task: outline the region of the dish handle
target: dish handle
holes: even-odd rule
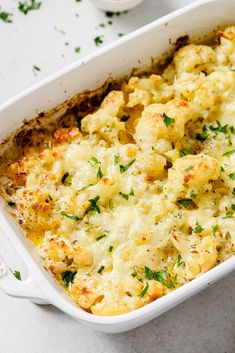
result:
[[[26,280],[17,279],[16,275],[11,271],[0,257],[0,287],[7,295],[19,298],[26,298],[37,304],[48,304],[48,300],[45,297],[40,291],[32,280],[30,274]]]

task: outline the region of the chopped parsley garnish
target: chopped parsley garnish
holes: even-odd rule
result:
[[[125,122],[129,120],[130,116],[128,115],[124,115],[119,119],[123,122]]]
[[[213,235],[215,236],[217,231],[218,231],[218,227],[219,229],[218,225],[213,225],[215,226],[212,226]]]
[[[91,204],[89,208],[88,212],[93,214],[97,212],[100,213],[100,209],[98,205],[97,204],[97,203],[100,198],[100,196],[98,195],[93,199],[89,199],[89,201]]]
[[[113,251],[113,246],[109,246],[109,247],[108,251],[111,252]]]
[[[200,233],[205,229],[202,227],[201,226],[197,221],[196,223],[196,227],[195,225],[194,232],[196,233]]]
[[[192,153],[191,152],[185,149],[181,150],[180,151],[180,157],[183,157],[188,155]]]
[[[74,48],[75,53],[80,53],[81,49],[81,47],[78,47]]]
[[[235,211],[235,204],[232,204],[231,207],[232,210]]]
[[[16,206],[16,203],[12,201],[9,201],[8,204],[8,206],[12,207]]]
[[[220,169],[223,173],[225,170],[223,166],[220,166]]]
[[[98,241],[106,237],[107,235],[108,234],[104,234],[102,235],[97,237],[96,240],[97,241]]]
[[[131,166],[135,161],[135,159],[133,160],[127,164],[125,165],[119,165],[120,171],[122,173],[126,172]]]
[[[231,149],[233,150],[228,151],[223,154],[223,156],[229,156],[234,153],[235,153],[235,149]]]
[[[98,271],[97,272],[97,273],[102,274],[103,271],[105,267],[104,265],[101,265]]]
[[[196,139],[199,141],[205,141],[208,137],[209,136],[206,126],[204,125],[202,129],[202,132],[197,134],[196,135]]]
[[[103,42],[103,37],[105,36],[98,36],[94,38],[95,45],[98,46],[102,44]]]
[[[235,173],[231,173],[228,175],[231,180],[235,180]]]
[[[144,296],[147,292],[149,288],[149,286],[148,282],[147,282],[144,288],[139,294],[138,296],[142,298],[143,296],[144,298]]]
[[[221,218],[224,219],[233,218],[233,216],[231,212],[229,210],[224,217]]]
[[[118,33],[119,38],[120,37],[124,36],[124,33]]]
[[[19,2],[18,8],[19,10],[20,11],[26,15],[27,15],[28,12],[34,10],[38,10],[41,6],[41,2],[37,2],[36,0],[31,0],[29,1]]]
[[[131,274],[131,275],[134,279],[137,275],[137,272],[135,271],[134,270]]]
[[[164,122],[166,126],[167,127],[171,126],[175,121],[175,119],[168,116],[164,113],[162,115],[164,119]]]
[[[197,197],[197,193],[196,195],[193,190],[190,192],[190,196],[193,200],[194,199]]]
[[[232,195],[235,196],[235,187],[232,192]]]
[[[77,271],[71,272],[73,271],[65,271],[62,275],[62,279],[64,282],[67,288],[68,286],[69,288],[69,285],[73,283],[75,275],[76,275]]]
[[[177,267],[180,267],[182,265],[183,261],[182,260],[182,256],[179,254],[177,258]]]
[[[36,77],[38,71],[39,73],[41,70],[38,66],[34,65],[33,66],[33,72]]]
[[[176,274],[172,281],[170,279],[169,281],[169,276],[166,269],[165,269],[158,271],[154,271],[149,268],[146,265],[145,267],[145,275],[148,280],[154,279],[155,280],[162,283],[168,287],[169,288],[170,288],[174,287],[177,281],[177,276]]]
[[[4,11],[0,11],[0,19],[5,22],[8,23],[12,23],[12,17],[11,19],[12,14]]]
[[[217,126],[213,126],[211,125],[210,124],[209,129],[212,131],[216,133],[220,133],[218,132],[226,134],[227,133],[227,129],[228,125],[227,124],[223,126],[221,124],[218,120],[217,122],[216,120]]]
[[[184,207],[186,208],[187,207],[192,203],[192,199],[180,199],[182,200],[178,200],[178,203]]]
[[[66,213],[68,212],[62,211],[61,211],[60,215],[61,213],[61,215],[73,220],[78,221],[82,219],[76,215],[70,214]]]
[[[120,154],[118,154],[114,156],[114,163],[117,164],[120,158]]]
[[[13,273],[16,279],[21,281],[21,273],[19,271],[15,270]]]
[[[62,184],[66,185],[67,186],[71,186],[71,180],[69,180],[69,172],[66,172],[63,176],[61,180]]]
[[[119,196],[120,194],[124,199],[128,200],[129,198],[129,196],[134,196],[134,191],[132,187],[129,193],[130,194],[125,194],[121,192],[119,192]]]
[[[79,192],[84,190],[90,187],[91,186],[95,185],[94,184],[90,184],[88,185],[83,187],[77,190]]]
[[[102,170],[101,170],[100,166],[99,166],[97,174],[97,179],[101,179],[103,176]]]
[[[88,163],[93,167],[98,164],[102,164],[101,163],[96,157],[91,157],[89,161],[88,159]]]

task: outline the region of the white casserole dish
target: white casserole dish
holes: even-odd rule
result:
[[[188,6],[150,24],[97,52],[77,63],[70,66],[17,96],[0,107],[0,140],[19,127],[24,118],[35,116],[39,112],[49,110],[78,92],[87,89],[94,89],[100,86],[111,73],[114,78],[130,73],[132,67],[142,67],[150,63],[150,58],[158,56],[170,49],[178,37],[187,34],[193,39],[197,39],[217,28],[218,25],[227,25],[235,23],[235,0],[200,0]],[[75,306],[41,265],[35,250],[7,213],[2,203],[0,209],[0,229],[14,246],[25,262],[28,272],[27,280],[17,281],[10,271],[6,270],[5,274],[0,275],[0,288],[8,294],[13,296],[31,299],[36,302],[52,304],[74,318],[100,331],[109,332],[120,332],[132,329],[147,322],[163,313],[182,301],[221,278],[235,269],[235,256],[189,283],[169,294],[133,312],[113,317],[103,317],[90,314]]]

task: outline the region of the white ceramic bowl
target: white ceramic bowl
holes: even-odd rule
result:
[[[220,25],[235,24],[235,0],[201,0],[170,14],[148,25],[101,49],[95,53],[55,74],[2,105],[0,109],[0,140],[16,129],[22,122],[23,118],[35,116],[39,112],[49,110],[78,92],[88,89],[94,89],[100,86],[111,73],[114,78],[130,73],[133,67],[137,68],[150,64],[152,57],[160,57],[162,53],[173,48],[173,44],[179,36],[189,34],[193,39],[202,38],[205,33],[209,33]],[[120,332],[132,329],[149,321],[221,278],[235,269],[235,257],[233,257],[171,293],[131,313],[110,317],[103,317],[90,314],[75,306],[66,295],[64,291],[56,284],[50,274],[46,272],[41,264],[34,248],[7,212],[4,206],[0,201],[0,229],[20,254],[28,270],[28,279],[23,281],[18,281],[7,268],[0,272],[0,287],[8,294],[13,296],[32,299],[39,303],[49,303],[57,307],[72,317],[98,330],[106,332]]]
[[[133,8],[140,4],[144,0],[89,0],[91,1],[99,8],[106,11],[115,12],[119,12],[129,10],[132,8]]]

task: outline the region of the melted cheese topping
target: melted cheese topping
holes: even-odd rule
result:
[[[191,44],[182,48],[175,53],[172,63],[167,67],[161,76],[154,74],[144,77],[131,77],[129,82],[123,83],[121,91],[113,91],[108,94],[97,111],[82,118],[81,129],[74,126],[55,129],[49,148],[26,146],[20,159],[9,166],[7,173],[8,182],[4,187],[9,192],[4,194],[6,200],[16,203],[16,214],[27,235],[35,244],[46,268],[67,291],[77,305],[97,315],[116,315],[134,310],[162,296],[207,271],[234,253],[235,235],[234,210],[235,206],[235,26],[218,33],[219,44],[215,47]]]

